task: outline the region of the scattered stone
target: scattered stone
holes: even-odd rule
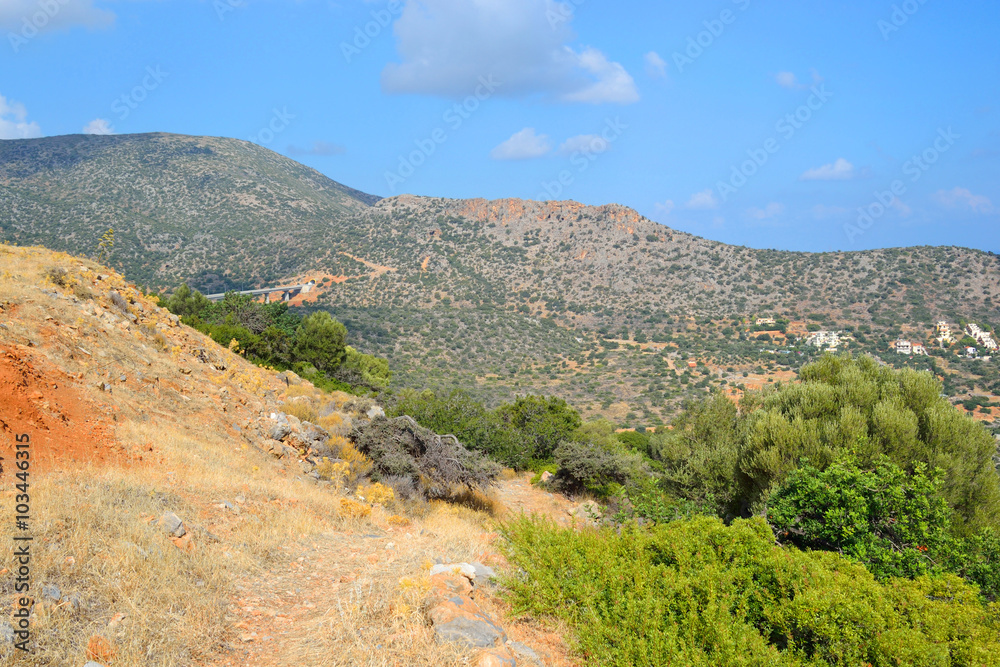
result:
[[[467,563],[459,563],[455,564],[438,564],[433,566],[430,571],[430,576],[442,574],[456,574],[466,577],[470,582],[475,581],[477,574],[476,568],[472,565]]]
[[[114,647],[109,640],[99,635],[92,635],[88,641],[86,652],[88,659],[93,660],[107,661],[114,657],[115,653]]]
[[[105,666],[101,664],[93,661],[87,661],[89,662],[85,663],[83,667],[103,667]]]
[[[178,369],[181,374],[184,375],[190,375],[191,373],[192,372],[190,368],[182,367]]]
[[[195,543],[191,534],[186,534],[181,537],[172,537],[171,540],[175,547],[179,549],[180,551],[191,554],[195,553],[196,549]]]
[[[541,475],[540,479],[542,483],[546,483],[553,478],[554,475],[548,471],[543,471]]]
[[[470,564],[474,569],[475,573],[474,582],[477,586],[481,586],[489,584],[489,583],[498,576],[493,569],[478,562],[474,562]]]
[[[43,599],[58,603],[62,597],[60,589],[56,585],[47,584],[42,586],[41,592]]]
[[[511,652],[517,656],[541,664],[543,659],[532,649],[526,645],[520,642],[509,640],[506,645]]]
[[[183,522],[174,512],[167,512],[158,519],[157,525],[169,535],[179,538],[184,536],[186,532]]]
[[[505,650],[501,649],[489,649],[479,654],[474,664],[477,667],[517,667],[517,662],[515,657]]]
[[[15,639],[15,634],[14,629],[10,622],[5,620],[0,622],[0,643],[13,643]]]
[[[366,416],[370,419],[374,419],[379,417],[383,418],[387,416],[386,415],[382,407],[378,406],[373,406],[367,411]]]
[[[576,508],[569,511],[571,515],[581,519],[595,521],[600,521],[603,516],[600,506],[593,500],[583,502]]]

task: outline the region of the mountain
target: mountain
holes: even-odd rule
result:
[[[714,387],[766,381],[769,373],[793,369],[813,354],[784,336],[757,340],[751,326],[759,315],[786,318],[800,339],[811,328],[857,330],[845,347],[886,355],[897,335],[927,342],[937,320],[1000,325],[1000,258],[991,253],[954,247],[924,247],[812,254],[731,246],[670,229],[617,204],[593,207],[571,202],[457,200],[409,196],[382,199],[353,190],[266,149],[238,140],[154,134],[101,137],[79,136],[0,142],[0,233],[3,239],[92,254],[102,233],[114,226],[116,246],[109,262],[137,282],[167,290],[185,280],[203,291],[268,285],[309,276],[321,283],[309,306],[329,308],[346,323],[360,346],[391,358],[400,385],[466,389],[492,401],[530,390],[559,394],[585,410],[628,421],[655,421],[667,415],[685,396]],[[991,367],[968,365],[948,357],[935,367],[940,373],[955,369],[954,391],[974,391],[999,380]]]
[[[324,257],[316,254],[311,242],[326,227],[360,213],[379,198],[353,190],[291,160],[253,144],[231,139],[154,134],[111,136],[75,135],[31,140],[0,141],[0,227],[5,238],[23,243],[41,243],[53,249],[92,253],[104,231],[115,227],[115,260],[134,280],[151,285],[171,285],[181,276],[207,289],[222,289],[244,282],[267,282],[285,277],[307,262]]]

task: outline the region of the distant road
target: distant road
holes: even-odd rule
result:
[[[265,296],[265,301],[272,301],[268,298],[271,294],[278,293],[282,293],[282,301],[288,301],[301,293],[309,293],[315,286],[315,281],[311,281],[307,283],[292,286],[265,288],[250,290],[238,291],[240,295]],[[220,301],[225,297],[226,293],[205,295],[211,301]]]

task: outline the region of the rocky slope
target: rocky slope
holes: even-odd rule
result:
[[[502,570],[489,514],[459,504],[402,502],[358,476],[363,463],[343,436],[353,423],[366,421],[373,405],[343,394],[324,394],[293,376],[261,370],[182,324],[119,275],[91,261],[45,250],[0,245],[0,502],[12,512],[17,502],[29,502],[28,520],[0,524],[0,540],[31,536],[30,590],[16,594],[11,573],[21,567],[10,548],[0,557],[4,575],[0,604],[12,613],[0,621],[0,664],[82,665],[89,660],[102,665],[456,665],[514,657],[517,640],[537,650],[536,662],[517,657],[518,664],[573,665],[558,634],[534,625],[509,621],[487,584],[464,592],[501,632],[490,647],[436,640],[457,617],[428,618],[427,596],[443,580],[430,575],[433,563],[482,563]],[[509,479],[493,498],[479,498],[481,508],[523,507],[525,501],[566,519],[569,503]],[[29,437],[28,500],[15,498],[16,446]],[[24,606],[30,636],[21,638],[17,611]],[[22,656],[13,645],[26,640],[35,655]]]

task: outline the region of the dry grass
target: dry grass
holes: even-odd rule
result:
[[[456,495],[453,502],[400,502],[384,485],[369,485],[346,497],[371,470],[371,463],[346,438],[352,418],[334,410],[356,405],[355,397],[337,392],[327,395],[307,384],[288,386],[189,328],[170,326],[166,314],[114,274],[96,282],[108,269],[63,254],[0,245],[0,304],[7,329],[0,329],[0,344],[22,346],[29,340],[39,343],[24,354],[43,355],[66,372],[97,419],[111,426],[127,466],[62,462],[32,477],[33,588],[52,583],[81,602],[81,607],[37,608],[32,623],[36,654],[18,665],[79,665],[85,663],[88,639],[103,636],[116,652],[108,667],[140,665],[468,665],[469,651],[436,644],[421,611],[430,563],[489,559],[496,498],[479,494]],[[280,390],[286,406],[306,406],[326,415],[319,423],[330,430],[333,453],[348,462],[338,485],[323,488],[303,478],[297,462],[277,461],[253,445],[245,430],[261,415],[278,408],[271,391]],[[243,621],[262,631],[254,600],[264,596],[294,622],[288,634],[248,655],[239,639]],[[152,521],[168,510],[181,517],[194,540],[194,552],[181,551]],[[113,309],[107,294],[112,288],[125,296],[141,323],[107,322],[100,315]],[[12,525],[0,521],[0,567],[13,568]],[[39,285],[71,297],[84,289],[92,296],[77,304],[40,294]],[[223,372],[198,361],[196,350],[204,347],[227,366]],[[122,374],[129,376],[108,395],[95,387]],[[1,506],[13,506],[13,487],[5,483],[0,489]],[[0,586],[0,604],[12,606],[11,590]],[[302,561],[317,568],[307,578]],[[2,666],[15,663],[10,655],[0,657]]]

